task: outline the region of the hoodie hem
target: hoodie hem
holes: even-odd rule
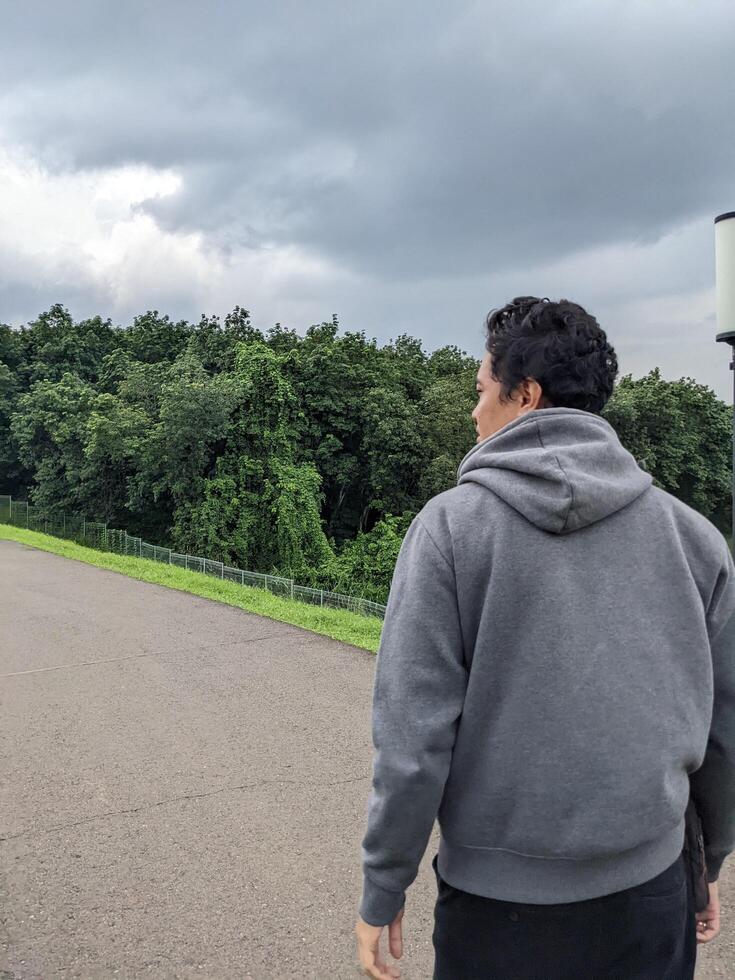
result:
[[[530,856],[499,848],[472,847],[449,841],[441,835],[437,861],[439,875],[452,887],[483,897],[504,901],[531,904],[561,904],[601,897],[639,885],[657,876],[677,860],[684,847],[685,821],[683,817],[681,822],[663,836],[626,851],[604,857],[579,860]]]

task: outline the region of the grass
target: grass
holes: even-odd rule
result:
[[[277,596],[265,590],[216,579],[208,575],[171,566],[152,560],[126,556],[95,550],[68,540],[0,523],[0,539],[16,541],[28,546],[119,573],[138,580],[153,583],[223,603],[353,645],[371,652],[377,652],[383,623],[379,618],[356,614],[350,611],[318,606]]]

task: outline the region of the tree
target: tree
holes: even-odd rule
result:
[[[206,370],[211,374],[226,370],[231,371],[234,367],[234,359],[238,343],[249,343],[255,341],[264,342],[263,334],[250,323],[248,311],[237,306],[226,317],[223,325],[217,316],[202,316],[193,335],[195,342],[194,348]]]
[[[282,357],[261,342],[238,343],[234,373],[226,379],[231,396],[229,437],[215,461],[213,471],[197,484],[198,493],[176,508],[173,536],[179,549],[204,553],[205,547],[229,563],[256,570],[297,577],[331,557],[332,552],[320,521],[320,477],[312,465],[295,459],[294,426],[297,408],[293,390],[282,369]]]
[[[212,378],[206,372],[192,344],[185,349],[167,369],[161,388],[158,418],[140,447],[140,466],[130,485],[129,507],[140,513],[148,509],[158,509],[163,527],[174,525],[173,535],[175,542],[180,535],[177,529],[176,511],[181,508],[182,514],[202,500],[207,479],[215,474],[218,457],[225,452],[232,427],[232,414],[237,398],[236,386],[231,375],[223,374]]]
[[[371,511],[378,518],[385,514],[401,514],[406,511],[417,512],[423,504],[418,495],[421,456],[422,422],[417,405],[408,399],[401,388],[375,387],[367,393],[363,407],[364,428],[362,450],[367,460],[371,495],[360,526],[361,530],[368,530]]]
[[[86,502],[84,498],[83,470],[85,465],[84,449],[86,436],[86,424],[96,397],[93,386],[67,371],[58,381],[48,380],[37,380],[28,392],[19,397],[16,410],[11,417],[11,432],[18,449],[19,462],[31,472],[34,483],[30,494],[32,502],[51,512],[84,509]]]
[[[13,438],[10,425],[12,415],[14,411],[17,397],[17,382],[9,366],[0,360],[0,487],[4,493],[16,494],[23,489],[32,476],[29,470],[23,466],[18,456],[18,450]]]
[[[411,520],[409,515],[396,516],[388,515],[376,523],[368,533],[359,532],[354,540],[345,542],[338,556],[324,567],[322,577],[327,584],[323,586],[340,593],[357,596],[385,604],[387,600],[394,569],[400,547]]]
[[[732,410],[714,394],[712,389],[688,377],[670,382],[661,378],[660,369],[656,368],[635,381],[630,374],[621,378],[602,414],[615,429],[622,443],[651,474],[657,484],[709,518],[725,533],[729,533],[731,517],[732,445]]]
[[[101,393],[94,398],[84,431],[83,450],[84,462],[81,467],[79,492],[85,511],[115,526],[127,527],[130,522],[129,500],[130,484],[139,468],[143,447],[150,429],[151,419],[141,407],[127,404],[115,394]]]
[[[294,420],[294,442],[298,447],[300,457],[314,465],[322,480],[323,503],[322,512],[326,533],[340,541],[353,538],[369,496],[369,465],[362,448],[365,427],[364,408],[367,391],[381,381],[381,366],[376,341],[367,341],[363,332],[337,337],[334,324],[322,324],[320,328],[312,327],[300,347],[291,349],[282,361],[282,368],[292,387],[300,410]]]
[[[58,381],[66,373],[74,374],[83,379],[92,382],[97,380],[103,359],[117,344],[116,332],[109,321],[96,317],[75,324],[66,308],[56,303],[50,310],[39,315],[38,319],[20,330],[20,344],[23,352],[22,365],[18,368],[23,386],[27,388],[36,380],[47,380]]]
[[[135,318],[132,326],[125,330],[121,338],[126,349],[134,359],[148,363],[157,364],[172,363],[186,349],[194,329],[185,321],[172,322],[167,315],[160,316],[156,309]]]
[[[251,324],[249,311],[237,305],[224,319],[203,316],[197,326],[149,311],[122,329],[97,316],[76,323],[63,305],[57,304],[18,331],[0,323],[0,492],[18,495],[27,487],[33,503],[109,521],[151,541],[246,568],[293,577],[305,583],[385,601],[397,550],[410,520],[430,498],[455,485],[458,464],[476,442],[471,415],[475,402],[474,380],[479,361],[450,344],[426,355],[419,341],[404,334],[381,348],[362,331],[339,333],[338,319],[310,326],[303,337],[278,323],[264,335]],[[656,368],[643,379],[621,378],[603,414],[659,484],[729,532],[731,517],[731,409],[690,377],[667,383]]]
[[[476,361],[456,373],[450,373],[440,377],[427,387],[418,406],[422,429],[422,462],[418,485],[418,498],[424,501],[456,485],[458,465],[475,443],[476,433],[471,415],[476,402],[475,379],[478,365]]]

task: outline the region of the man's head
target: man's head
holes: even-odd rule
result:
[[[472,415],[480,442],[520,415],[533,410],[551,407],[570,407],[599,414],[611,395],[618,370],[616,354],[596,320],[579,305],[567,300],[552,302],[547,298],[519,297],[500,309],[491,312],[486,319],[486,351],[476,378],[478,401]]]

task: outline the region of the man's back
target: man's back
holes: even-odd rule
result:
[[[430,500],[411,525],[396,566],[376,672],[374,704],[376,784],[363,854],[377,904],[404,889],[415,878],[416,842],[431,831],[425,816],[437,803],[441,837],[437,870],[450,885],[483,896],[516,902],[563,903],[602,896],[649,880],[669,866],[681,852],[690,782],[702,818],[712,878],[733,846],[735,767],[735,572],[725,539],[707,519],[654,485],[601,416],[566,407],[526,413],[468,452],[458,470],[458,486]],[[414,654],[409,670],[398,652],[409,644]]]

